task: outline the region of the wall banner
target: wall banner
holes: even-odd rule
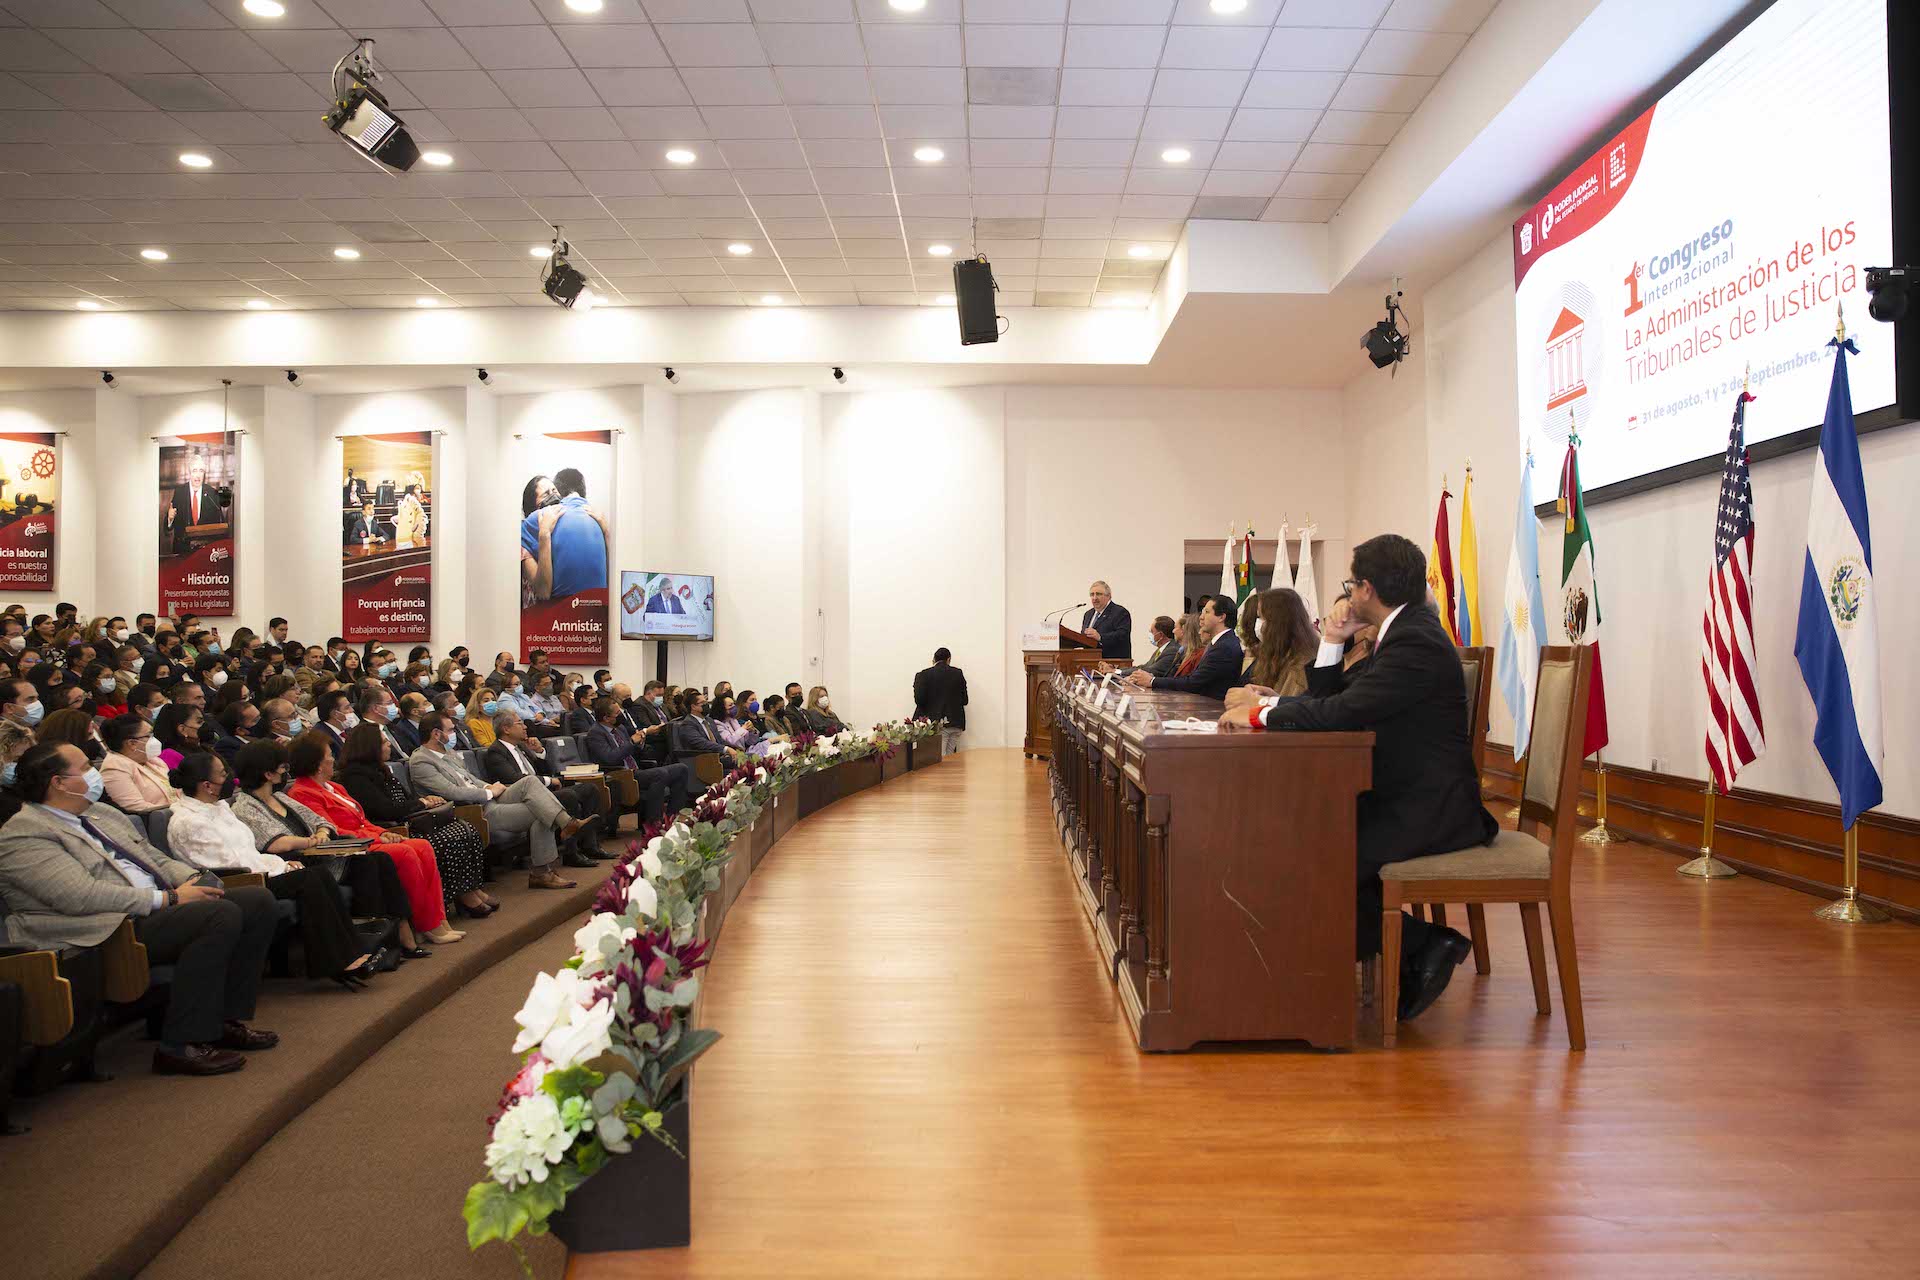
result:
[[[60,482],[57,436],[43,433],[0,433],[0,589],[53,592],[56,527]]]
[[[525,660],[533,649],[544,649],[555,663],[603,664],[609,661],[610,549],[612,538],[613,439],[611,431],[581,431],[528,437],[529,474],[523,485],[518,547],[521,612],[520,658]]]
[[[164,616],[232,617],[236,613],[235,534],[239,432],[159,437],[158,482],[158,512],[160,523],[158,574],[159,593],[158,612]]]
[[[342,533],[342,637],[348,641],[426,642],[429,638],[431,610],[432,433],[348,436],[343,440]]]

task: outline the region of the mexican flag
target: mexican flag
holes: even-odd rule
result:
[[[1578,435],[1570,435],[1556,507],[1566,516],[1560,598],[1562,628],[1569,644],[1585,644],[1593,646],[1592,674],[1583,758],[1607,746],[1608,732],[1600,648],[1601,613],[1598,598],[1592,542],[1578,474]]]
[[[1254,532],[1249,524],[1241,538],[1235,571],[1235,600],[1237,606],[1243,606],[1249,597],[1255,593],[1253,547]]]

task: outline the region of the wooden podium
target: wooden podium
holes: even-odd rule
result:
[[[1048,759],[1052,753],[1052,735],[1051,678],[1056,671],[1070,677],[1084,669],[1096,666],[1104,659],[1098,647],[1087,647],[1083,635],[1060,624],[1057,629],[1059,645],[1055,648],[1023,650],[1026,698],[1026,731],[1022,750],[1029,757]]]

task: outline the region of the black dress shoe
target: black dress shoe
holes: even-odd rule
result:
[[[561,861],[563,865],[573,868],[590,868],[597,865],[594,860],[578,850],[570,847],[562,853]]]
[[[237,1020],[227,1020],[223,1025],[223,1035],[212,1047],[220,1050],[252,1052],[272,1049],[280,1043],[278,1035],[273,1032],[252,1028]]]
[[[1452,929],[1442,929],[1414,956],[1403,970],[1398,1015],[1399,1021],[1410,1021],[1430,1007],[1448,985],[1453,972],[1470,954],[1471,944],[1467,937]]]

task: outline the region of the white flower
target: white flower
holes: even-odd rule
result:
[[[654,886],[644,877],[636,877],[629,888],[628,895],[628,907],[642,918],[651,919],[658,911],[658,893]]]
[[[641,855],[639,860],[644,876],[653,877],[660,875],[663,869],[663,853],[671,851],[665,836],[657,836],[648,843]]]
[[[820,756],[827,758],[833,757],[839,755],[839,748],[831,742],[826,742],[817,746],[817,750]]]
[[[620,916],[604,912],[595,915],[574,934],[575,947],[583,960],[583,968],[596,972],[608,966],[608,954],[604,943],[610,939],[614,944],[614,952],[636,936],[636,930],[626,924]]]
[[[554,1026],[566,1020],[570,1011],[591,998],[591,989],[573,969],[562,969],[557,975],[543,973],[537,976],[533,987],[523,1007],[514,1017],[522,1029],[515,1042],[513,1052],[522,1053],[540,1043]]]
[[[569,1020],[552,1028],[542,1042],[541,1051],[553,1070],[560,1070],[594,1060],[611,1047],[610,1028],[615,1014],[611,999],[603,999],[588,1007],[573,1006]]]
[[[511,1189],[533,1182],[545,1182],[551,1166],[563,1160],[572,1142],[572,1135],[562,1122],[557,1100],[542,1092],[516,1101],[497,1122],[485,1153],[489,1173],[498,1182]]]

